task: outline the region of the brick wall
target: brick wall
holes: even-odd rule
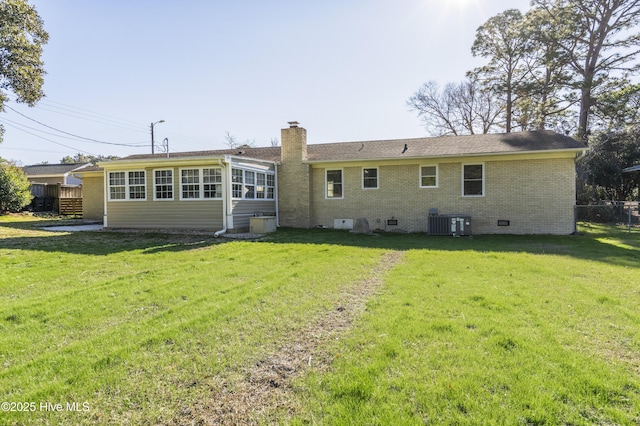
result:
[[[82,193],[83,201],[82,205],[83,213],[83,219],[90,220],[97,220],[102,221],[104,214],[104,178],[102,174],[97,175],[83,175],[83,188]]]
[[[574,231],[575,175],[574,159],[570,158],[538,159],[512,161],[496,160],[483,162],[485,169],[485,195],[481,197],[462,197],[462,162],[440,163],[438,167],[439,182],[437,188],[419,188],[419,165],[432,164],[428,162],[414,164],[379,166],[379,189],[362,189],[362,166],[343,166],[344,199],[325,199],[325,168],[317,167],[312,170],[312,205],[311,226],[322,225],[332,228],[334,219],[354,219],[363,217],[367,219],[372,229],[400,230],[414,232],[426,232],[429,208],[437,208],[440,214],[458,213],[471,215],[474,233],[545,234],[569,234]],[[398,227],[386,227],[386,219],[398,219]],[[509,226],[498,226],[498,220],[509,220]],[[466,164],[476,164],[482,162],[475,159]]]
[[[310,165],[302,163],[307,158],[306,141],[306,129],[293,125],[281,131],[281,158],[282,162],[278,169],[278,182],[279,224],[284,227],[305,228],[312,226],[310,219],[311,206],[310,181]]]

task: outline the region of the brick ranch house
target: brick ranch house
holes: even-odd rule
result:
[[[83,173],[87,218],[103,218],[106,228],[194,228],[230,232],[247,229],[252,215],[277,214],[278,225],[283,227],[306,228],[321,226],[332,228],[365,217],[372,229],[427,232],[429,212],[464,214],[471,217],[474,234],[569,234],[574,232],[575,178],[575,160],[585,153],[587,147],[574,139],[550,131],[339,143],[307,144],[307,132],[294,121],[281,134],[282,147],[250,148],[148,155],[136,155],[104,163]]]

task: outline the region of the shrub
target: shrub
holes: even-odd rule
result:
[[[30,192],[30,184],[22,170],[14,164],[0,160],[0,212],[16,212],[29,205],[33,197]]]

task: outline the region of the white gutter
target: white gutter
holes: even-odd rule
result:
[[[278,162],[274,162],[275,176],[274,175],[275,183],[274,194],[275,200],[275,207],[276,223],[276,227],[280,227],[279,220],[279,206],[278,197],[279,199],[278,192]]]
[[[576,154],[575,162],[581,159],[586,156],[587,152],[587,149],[583,149],[582,151]]]
[[[103,215],[103,226],[104,228],[108,228],[108,213],[107,211],[109,191],[108,186],[108,172],[105,170],[103,170],[103,205],[104,203],[103,210],[104,210]]]
[[[222,197],[223,205],[223,227],[221,230],[214,232],[214,237],[217,238],[221,235],[227,232],[227,199],[228,199],[227,195],[228,190],[227,189],[228,185],[226,181],[227,181],[226,167],[222,159],[218,159],[218,163],[223,169],[224,173]]]
[[[225,177],[223,180],[223,208],[224,212],[223,217],[223,229],[220,230],[214,233],[214,237],[218,237],[227,232],[228,228],[233,228],[232,204],[231,197],[231,182],[232,178],[231,159],[229,155],[225,155],[224,160],[218,158],[218,162],[225,172]]]

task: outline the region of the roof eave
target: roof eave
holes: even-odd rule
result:
[[[122,159],[104,162],[98,162],[97,166],[104,168],[115,168],[110,166],[114,165],[118,168],[124,167],[157,165],[164,166],[170,163],[200,163],[208,161],[215,161],[217,162],[224,161],[228,162],[228,160],[237,159],[247,160],[272,164],[274,163],[274,161],[268,160],[245,156],[241,156],[225,154],[220,154],[218,155],[190,156],[177,156],[150,158]]]
[[[504,152],[491,152],[475,153],[453,154],[440,155],[395,157],[368,158],[350,159],[311,160],[303,161],[303,163],[308,164],[336,163],[353,162],[391,161],[406,160],[442,159],[476,157],[498,156],[519,155],[526,155],[550,153],[574,153],[576,154],[583,153],[589,149],[587,146],[582,148],[571,148],[565,149],[543,150],[516,151]]]

